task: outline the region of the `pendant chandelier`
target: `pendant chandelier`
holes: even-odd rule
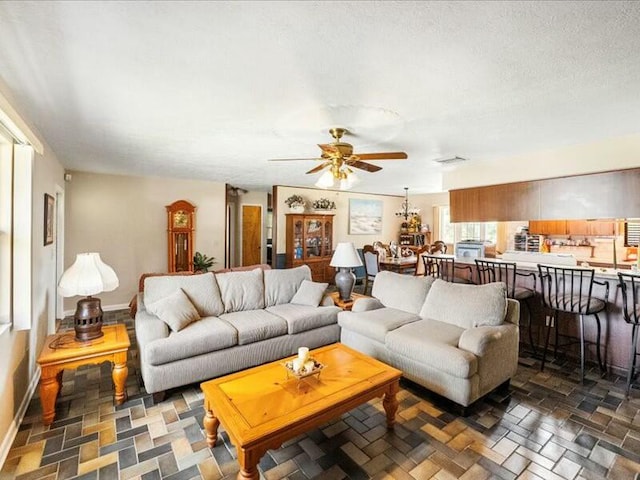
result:
[[[420,214],[420,210],[414,207],[409,204],[408,195],[408,187],[404,187],[405,193],[405,199],[401,205],[400,209],[395,212],[395,216],[404,218],[405,222],[414,217]]]

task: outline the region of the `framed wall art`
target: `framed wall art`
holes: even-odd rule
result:
[[[378,235],[382,233],[383,201],[379,200],[349,199],[349,234],[355,234]]]
[[[54,227],[55,205],[55,198],[51,195],[44,193],[44,244],[45,246],[53,243],[54,239]]]

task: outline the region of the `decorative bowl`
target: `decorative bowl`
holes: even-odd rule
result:
[[[312,358],[309,358],[308,361],[313,361],[314,365],[313,369],[307,372],[303,366],[299,372],[295,372],[293,368],[293,361],[289,360],[281,364],[285,368],[287,372],[287,376],[291,375],[299,379],[314,375],[319,375],[322,369],[326,366]]]

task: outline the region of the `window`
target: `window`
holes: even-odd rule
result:
[[[12,206],[13,190],[13,143],[11,137],[0,126],[0,325],[11,323],[12,313],[12,259],[13,255],[12,234],[12,216],[13,210]]]
[[[492,243],[497,243],[497,222],[476,222],[450,223],[450,206],[438,206],[439,216],[439,229],[440,239],[449,244],[454,244],[459,241],[471,239],[488,241]]]
[[[32,175],[34,152],[32,146],[15,143],[12,135],[0,125],[0,332],[6,330],[10,324],[15,330],[25,330],[31,328],[32,240]]]
[[[625,246],[638,246],[640,241],[640,220],[636,220],[632,221],[625,222],[624,236]]]

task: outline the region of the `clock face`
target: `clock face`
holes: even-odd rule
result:
[[[174,228],[184,228],[188,227],[189,221],[188,214],[184,211],[181,210],[174,213],[173,218],[173,224]]]

